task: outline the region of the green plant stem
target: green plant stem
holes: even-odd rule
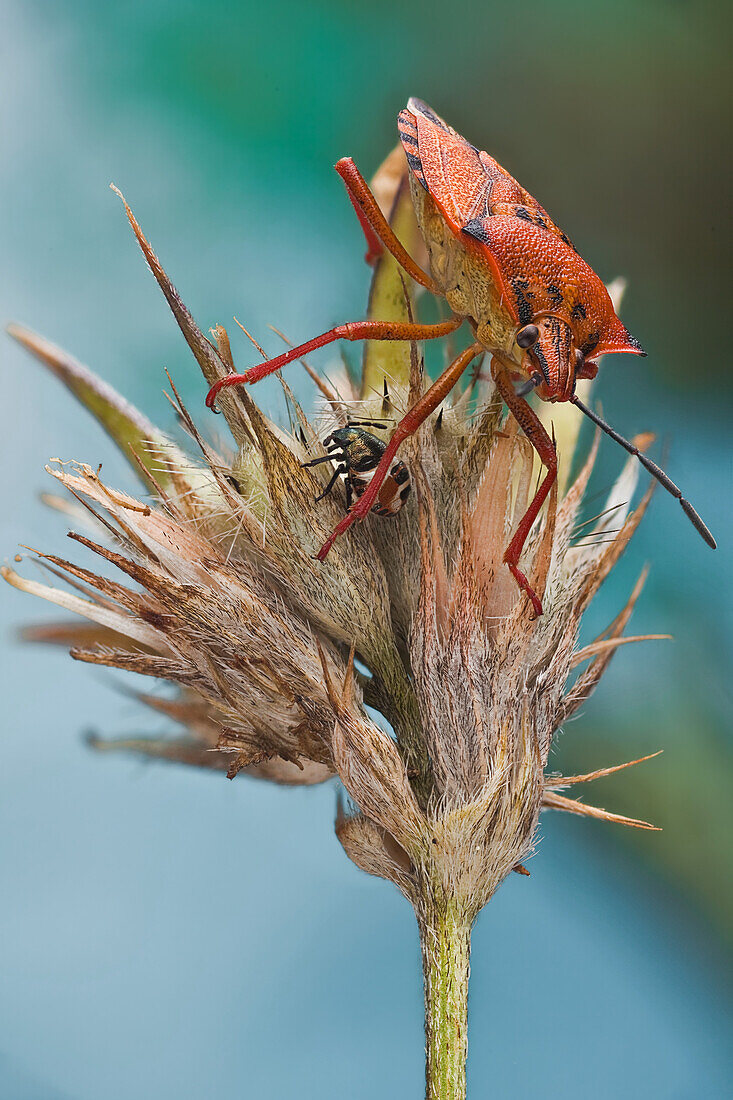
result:
[[[426,1100],[465,1100],[466,1091],[467,1019],[467,1002],[469,973],[471,921],[450,904],[439,911],[432,909],[418,919],[423,960],[425,995],[426,1068]]]

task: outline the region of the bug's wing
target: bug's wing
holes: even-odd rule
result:
[[[490,214],[489,204],[493,181],[477,150],[451,128],[423,102],[412,97],[398,119],[398,128],[409,166],[416,178],[430,194],[453,230],[459,232],[467,221]]]
[[[476,148],[454,130],[426,104],[412,97],[398,119],[398,127],[409,166],[417,179],[430,194],[453,230],[458,234],[469,222],[495,215],[509,215],[540,226],[570,245],[568,238],[555,224],[541,205],[489,154]]]

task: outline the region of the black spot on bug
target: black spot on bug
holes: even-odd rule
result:
[[[534,355],[538,362],[545,380],[548,385],[550,384],[549,366],[543,351],[540,345],[536,344],[532,350],[532,354]]]
[[[600,333],[596,331],[590,335],[582,345],[580,349],[584,357],[589,357],[598,345],[600,338]]]
[[[628,341],[629,345],[635,349],[641,357],[646,357],[647,354],[643,347],[637,339],[627,332]]]
[[[414,171],[422,172],[422,164],[419,156],[408,151],[406,151],[406,158],[409,165]]]
[[[551,283],[546,285],[546,290],[549,297],[551,305],[556,308],[561,307],[564,303],[564,298],[562,290],[555,284]]]
[[[510,281],[515,295],[519,320],[522,325],[528,324],[531,320],[533,312],[530,300],[533,295],[529,288],[529,284],[528,280],[521,278],[515,278]]]
[[[531,222],[534,220],[533,217],[527,208],[523,206],[515,206],[515,215],[520,218],[527,221]]]
[[[419,113],[428,119],[445,132],[451,132],[446,123],[423,101],[415,97],[411,97],[408,102],[408,109]]]
[[[464,225],[462,231],[466,233],[482,243],[487,244],[489,243],[490,238],[486,228],[484,219],[480,218],[476,218],[471,220]]]
[[[585,320],[587,316],[587,312],[585,307],[582,302],[578,302],[572,307],[571,314],[571,320]]]

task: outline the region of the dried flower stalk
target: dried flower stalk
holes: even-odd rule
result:
[[[96,746],[291,784],[313,784],[338,776],[350,799],[337,813],[336,831],[347,854],[362,870],[392,881],[415,908],[422,946],[426,992],[427,1096],[464,1097],[470,933],[476,915],[511,871],[525,872],[542,809],[556,809],[651,830],[651,825],[597,809],[559,792],[617,769],[564,778],[545,772],[555,732],[590,696],[619,645],[645,639],[622,635],[642,587],[643,573],[626,606],[599,639],[578,650],[580,617],[634,534],[650,498],[629,511],[639,468],[629,460],[595,523],[576,528],[599,439],[575,479],[568,476],[578,428],[576,410],[553,410],[562,475],[527,545],[523,566],[546,611],[535,620],[501,560],[511,528],[523,513],[535,473],[531,450],[512,422],[502,422],[502,404],[481,369],[403,448],[417,491],[396,519],[371,518],[338,542],[323,564],[312,557],[345,508],[339,490],[316,504],[330,474],[328,465],[304,469],[302,463],[323,453],[317,430],[286,389],[296,430],[288,434],[267,419],[245,389],[221,391],[221,408],[236,446],[223,454],[207,443],[171,383],[173,405],[199,456],[194,460],[80,363],[42,338],[13,325],[11,334],[48,366],[99,420],[135,466],[149,497],[138,500],[115,490],[89,464],[53,462],[48,471],[67,491],[95,537],[69,535],[117,568],[119,579],[110,580],[55,555],[37,554],[39,562],[70,586],[44,585],[3,569],[9,583],[82,616],[85,621],[26,630],[31,639],[69,645],[74,659],[171,681],[176,693],[166,700],[142,694],[141,700],[175,720],[186,732],[177,738],[95,741]],[[361,384],[341,376],[336,387],[315,375],[330,429],[356,410],[358,418],[390,417],[419,398],[426,379],[416,348],[380,343],[366,347]],[[210,340],[198,328],[126,205],[139,244],[209,385],[234,367],[227,332],[217,325]],[[375,179],[375,192],[415,254],[420,246],[399,159],[392,155]],[[416,307],[393,260],[386,254],[376,266],[369,315],[405,320]],[[392,738],[372,720],[363,704],[379,709],[395,731]],[[571,672],[581,662],[586,666],[572,683]]]

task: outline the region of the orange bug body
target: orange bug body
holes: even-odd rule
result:
[[[676,497],[703,538],[714,548],[716,542],[698,515],[668,476],[575,397],[576,379],[595,377],[598,356],[616,352],[645,353],[617,316],[604,285],[539,203],[489,155],[470,144],[421,101],[411,98],[397,121],[406,158],[414,207],[430,260],[430,276],[418,266],[398,240],[350,157],[336,163],[368,243],[367,260],[374,261],[386,247],[413,279],[448,302],[454,318],[434,325],[372,321],[346,323],[247,371],[219,379],[206,398],[211,408],[221,387],[254,382],[301,356],[337,340],[423,340],[447,335],[468,320],[476,341],[458,356],[398,424],[366,488],[320,550],[318,556],[322,561],[338,536],[373,509],[400,445],[440,404],[474,358],[490,351],[492,375],[502,398],[546,466],[546,474],[506,549],[504,560],[520,588],[527,594],[537,615],[543,606],[518,565],[522,548],[555,479],[558,464],[554,444],[525,397],[532,388],[543,401],[571,401],[631,453]],[[527,380],[517,393],[513,387],[516,379]]]
[[[454,313],[471,319],[479,342],[528,377],[540,367],[543,379],[536,392],[544,401],[568,400],[577,377],[593,377],[598,369],[591,360],[607,352],[644,352],[616,315],[606,287],[540,205],[492,157],[469,144],[428,107],[414,98],[399,116],[398,125],[409,168],[412,197],[422,235],[428,248],[432,276]],[[539,328],[538,340],[527,350],[517,343],[517,334],[530,322]]]

